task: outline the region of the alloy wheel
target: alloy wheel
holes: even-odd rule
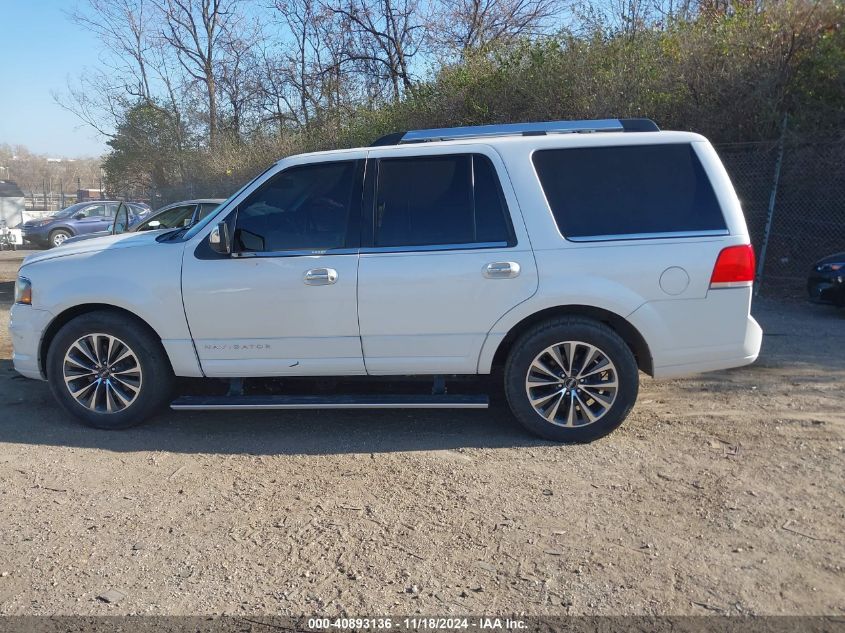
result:
[[[619,384],[616,367],[607,354],[596,346],[580,341],[565,341],[551,345],[538,354],[530,365],[526,375],[525,384],[527,396],[535,412],[552,424],[565,427],[582,427],[595,423],[609,412],[616,399]]]
[[[142,373],[140,363],[135,353],[126,343],[114,336],[102,333],[92,333],[80,337],[68,348],[63,361],[63,376],[66,387],[72,398],[80,405],[92,411],[100,413],[116,413],[124,410],[135,402],[140,392],[142,383]]]

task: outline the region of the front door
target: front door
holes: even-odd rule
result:
[[[118,203],[96,203],[88,206],[82,209],[77,215],[83,216],[75,222],[75,228],[79,234],[84,234],[109,230],[114,218]]]
[[[369,153],[364,239],[359,268],[359,321],[366,368],[369,374],[440,373],[475,374],[480,351],[490,329],[506,312],[535,293],[537,286],[536,265],[517,203],[499,156],[488,146],[463,145],[460,149],[411,146],[374,150]]]
[[[204,240],[194,249],[186,249],[183,265],[183,294],[187,319],[204,373],[208,376],[352,375],[365,373],[359,336],[356,298],[361,189],[364,161],[352,154],[349,160],[288,165],[272,173],[243,198],[225,220],[231,227],[234,251],[231,257],[211,252]]]

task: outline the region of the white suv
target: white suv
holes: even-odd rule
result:
[[[638,393],[638,369],[660,379],[749,364],[758,356],[763,331],[749,314],[755,260],[739,202],[716,152],[705,138],[691,133],[661,131],[648,119],[523,124],[415,131],[384,137],[370,147],[293,156],[277,162],[191,229],[121,234],[89,240],[27,257],[20,270],[11,322],[15,369],[27,377],[47,379],[57,400],[70,414],[100,428],[122,428],[138,423],[169,402],[174,409],[281,409],[319,407],[485,407],[488,397],[445,393],[443,375],[487,374],[502,366],[506,396],[516,417],[531,431],[555,441],[588,441],[614,430],[630,412]],[[434,375],[433,394],[244,395],[240,379],[253,377]],[[229,396],[174,396],[175,377],[232,378]]]

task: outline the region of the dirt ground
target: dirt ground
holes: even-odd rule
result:
[[[661,383],[644,376],[639,402],[627,422],[611,436],[589,445],[561,446],[537,440],[520,430],[499,396],[489,411],[166,413],[143,427],[119,433],[87,429],[61,413],[43,383],[20,378],[11,369],[7,323],[18,256],[4,253],[0,260],[0,614],[346,614],[350,615],[449,614],[845,614],[845,311],[801,303],[755,302],[754,311],[766,331],[762,356],[754,366]]]

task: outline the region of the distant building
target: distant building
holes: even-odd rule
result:
[[[97,200],[105,200],[104,190],[100,189],[88,188],[90,189],[77,189],[77,202],[87,202]]]
[[[7,180],[0,180],[0,220],[5,221],[8,227],[14,227],[24,220],[25,199],[23,193],[15,182]]]

